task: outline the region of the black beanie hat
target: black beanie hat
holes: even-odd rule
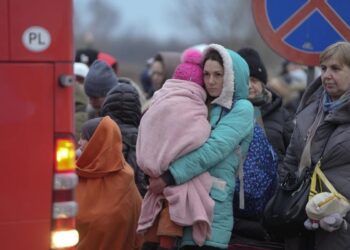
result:
[[[116,75],[110,66],[105,62],[100,60],[96,60],[91,66],[85,80],[84,86],[85,92],[89,97],[105,97],[110,90],[118,84],[118,79]]]
[[[267,72],[265,67],[257,51],[251,48],[243,48],[237,51],[237,52],[247,63],[249,67],[250,72],[250,76],[256,78],[265,84],[267,83]]]
[[[94,49],[90,48],[85,48],[87,49],[80,49],[76,51],[75,60],[75,62],[79,62],[84,63],[90,67],[93,62],[98,58],[98,51]]]

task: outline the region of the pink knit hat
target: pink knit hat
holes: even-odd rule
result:
[[[201,65],[203,58],[202,54],[199,50],[192,48],[187,48],[183,53],[181,57],[181,64],[178,65],[175,70],[173,76],[174,79],[178,79],[182,80],[191,81],[196,83],[202,86],[204,85],[203,80],[203,71]]]

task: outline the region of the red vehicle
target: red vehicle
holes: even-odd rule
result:
[[[8,250],[25,250],[74,249],[79,237],[75,227],[75,218],[77,206],[74,200],[74,189],[77,183],[77,177],[75,173],[75,153],[73,135],[73,116],[74,108],[72,82],[73,39],[72,24],[72,0],[51,1],[43,0],[0,0],[0,133],[1,137],[0,148],[1,165],[0,184],[0,248]]]

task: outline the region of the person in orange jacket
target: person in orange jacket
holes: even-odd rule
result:
[[[123,157],[121,132],[117,124],[108,116],[105,117],[92,119],[85,122],[82,128],[82,134],[79,143],[81,147],[82,153],[76,163],[79,182],[76,192],[76,198],[78,203],[79,209],[77,216],[77,227],[80,237],[80,241],[77,246],[77,250],[89,250],[93,249],[116,250],[135,250],[141,248],[143,241],[142,236],[136,233],[136,229],[140,212],[142,199],[134,181],[134,172]]]

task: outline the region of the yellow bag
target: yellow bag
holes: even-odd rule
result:
[[[319,161],[316,166],[313,173],[310,187],[309,200],[306,206],[306,212],[309,219],[317,221],[323,218],[332,214],[337,213],[344,217],[350,209],[350,203],[348,199],[338,192],[326,177],[320,168],[321,162]],[[317,192],[317,179],[319,182],[319,186],[322,190],[322,182],[327,188],[329,192]]]

